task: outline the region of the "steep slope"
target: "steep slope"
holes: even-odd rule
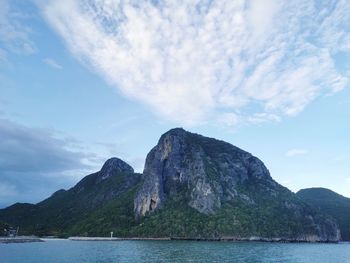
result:
[[[128,237],[135,236],[144,237],[205,238],[251,239],[301,241],[338,241],[340,237],[339,230],[334,219],[324,215],[307,204],[290,191],[274,181],[262,161],[251,154],[225,142],[195,134],[176,128],[162,135],[158,143],[147,156],[143,175],[136,174],[131,167],[120,159],[114,158],[108,160],[99,172],[88,175],[70,190],[59,190],[49,198],[37,204],[15,204],[5,209],[0,209],[0,221],[11,226],[20,226],[21,234],[54,235],[66,236],[73,235],[108,236],[111,230],[118,236]]]
[[[82,220],[88,216],[94,211],[101,209],[106,205],[134,188],[140,181],[141,175],[134,173],[133,168],[118,158],[112,158],[107,160],[100,171],[89,175],[84,178],[72,188],[67,191],[63,190],[59,190],[47,199],[35,205],[31,204],[15,204],[7,208],[0,210],[0,219],[13,225],[21,227],[21,233],[25,233],[43,235],[61,235],[67,232]]]
[[[303,189],[297,192],[297,196],[314,207],[316,207],[322,212],[330,215],[337,220],[341,233],[342,239],[346,241],[350,241],[350,199],[336,193],[328,189],[322,188],[309,188],[307,189]]]
[[[188,132],[182,129],[176,128],[162,135],[157,145],[150,152],[147,157],[144,172],[144,182],[137,194],[134,201],[134,207],[135,217],[143,222],[136,232],[145,235],[162,235],[211,238],[224,236],[243,237],[259,236],[269,238],[280,238],[288,240],[307,241],[339,241],[339,231],[334,220],[315,211],[310,207],[302,202],[291,192],[274,181],[264,164],[256,157],[228,143]]]

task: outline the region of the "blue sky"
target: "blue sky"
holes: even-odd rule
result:
[[[265,162],[275,180],[294,191],[311,186],[327,187],[350,198],[350,94],[349,87],[350,65],[350,1],[263,1],[190,1],[173,3],[169,1],[145,2],[42,0],[32,1],[0,0],[0,207],[16,202],[37,202],[60,188],[69,188],[85,175],[99,169],[107,158],[116,156],[128,161],[138,172],[142,171],[146,154],[156,143],[161,134],[173,127],[183,127],[190,131],[225,140],[254,154]]]

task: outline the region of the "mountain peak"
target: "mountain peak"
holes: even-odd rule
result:
[[[101,179],[103,180],[111,176],[115,175],[119,173],[134,173],[134,169],[128,164],[122,160],[118,158],[114,157],[112,157],[105,162],[101,169],[99,173]]]
[[[176,136],[182,136],[188,133],[190,133],[181,127],[175,127],[177,128],[173,128],[169,130],[162,135],[160,139],[161,139],[165,136],[169,135]]]
[[[250,153],[223,141],[188,132],[181,128],[175,128],[163,134],[157,145],[148,153],[143,174],[134,173],[133,168],[119,158],[111,158],[107,160],[100,171],[86,176],[75,186],[67,191],[61,190],[49,198],[35,205],[25,204],[18,204],[5,209],[0,209],[0,220],[19,227],[30,234],[34,233],[51,235],[56,232],[83,235],[104,235],[107,227],[124,236],[206,238],[216,238],[228,237],[239,240],[249,240],[253,237],[261,240],[315,242],[338,242],[341,237],[337,222],[332,218],[320,212],[317,207],[323,205],[325,212],[335,208],[334,217],[338,216],[342,234],[346,239],[350,236],[348,224],[349,200],[337,198],[320,199],[318,195],[314,198],[317,205],[310,205],[304,202],[309,200],[296,195],[273,180],[263,162]]]
[[[309,193],[316,194],[327,195],[342,196],[337,193],[327,188],[319,187],[310,187],[312,188],[307,188],[299,190],[297,193],[298,194]]]
[[[275,184],[263,162],[249,153],[226,142],[185,131],[183,128],[174,128],[162,135],[158,143],[147,156],[145,165],[144,174],[145,181],[143,186],[138,193],[135,199],[135,211],[136,217],[144,216],[146,212],[150,212],[161,207],[169,199],[180,199],[199,212],[206,214],[212,214],[228,201],[238,198],[237,185],[248,180],[260,179],[268,181],[269,184]]]

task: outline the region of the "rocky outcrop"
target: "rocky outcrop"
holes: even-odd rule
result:
[[[47,235],[67,234],[74,235],[104,235],[112,228],[117,235],[128,237],[146,237],[205,240],[247,240],[305,242],[336,242],[340,240],[340,232],[335,220],[315,209],[293,193],[273,180],[263,162],[251,154],[228,143],[178,129],[173,129],[162,135],[158,143],[147,156],[143,175],[135,173],[131,166],[116,157],[107,160],[100,171],[86,176],[70,190],[59,190],[50,197],[37,204],[17,204],[0,210],[0,220],[11,226],[20,226],[20,230],[28,234]]]
[[[276,217],[284,230],[275,237],[271,232],[272,238],[283,238],[283,240],[308,241],[336,241],[340,239],[340,234],[336,223],[332,218],[320,216],[310,207],[299,201],[296,195],[274,181],[269,172],[261,160],[251,154],[228,143],[188,132],[180,128],[175,128],[162,135],[158,143],[147,156],[143,175],[144,181],[134,200],[134,212],[137,219],[160,209],[170,201],[185,204],[203,214],[214,215],[226,204],[237,202],[244,205],[244,210],[247,215],[248,221],[257,221],[251,217],[254,213],[258,216],[263,216],[266,211],[270,211],[269,218]],[[293,229],[283,225],[284,218],[289,221],[285,224],[293,225]],[[272,223],[266,223],[270,228]],[[249,225],[253,230],[256,227]]]
[[[259,159],[244,151],[225,142],[205,137],[187,132],[181,128],[177,128],[169,131],[162,136],[157,144],[148,155],[146,160],[144,172],[144,185],[138,193],[135,199],[135,212],[136,216],[143,216],[147,212],[151,212],[161,207],[166,199],[175,197],[186,200],[191,207],[204,214],[212,214],[226,201],[240,196],[239,192],[237,192],[236,185],[250,178],[264,179],[270,181],[271,184],[275,184],[265,166]],[[242,194],[241,198],[250,199]]]
[[[108,159],[104,164],[99,172],[99,176],[100,180],[104,180],[110,177],[111,176],[116,175],[120,173],[130,173],[130,174],[134,173],[134,169],[128,164],[120,159],[115,157]]]

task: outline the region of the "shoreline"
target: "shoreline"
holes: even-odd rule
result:
[[[79,237],[69,237],[68,240],[75,241],[148,241],[168,241],[172,240],[172,239],[168,237],[164,238],[152,238],[134,237],[127,238],[119,237],[81,237],[77,236]]]
[[[211,242],[209,241],[230,242],[252,242],[273,243],[311,243],[309,244],[316,243],[338,243],[342,241],[333,241],[325,240],[327,241],[314,240],[300,239],[280,238],[276,238],[254,237],[245,237],[241,238],[233,237],[208,238],[190,238],[172,237],[171,240],[177,240],[198,241],[206,241]]]
[[[41,238],[33,236],[20,236],[16,237],[0,237],[0,243],[6,244],[13,243],[23,243],[40,242],[45,242]]]
[[[112,237],[114,238],[108,237],[81,237],[78,236],[74,237],[70,237],[66,240],[77,241],[194,241],[211,242],[215,241],[216,242],[254,242],[277,243],[331,243],[350,242],[348,241],[328,241],[330,240],[323,241],[315,240],[299,239],[277,238],[252,237],[243,238],[233,237],[208,238],[199,238],[177,237],[157,237],[159,238],[151,237]]]
[[[33,236],[20,236],[18,237],[0,237],[0,244],[2,243],[6,244],[11,243],[19,243],[42,242],[57,241],[61,240],[72,241],[101,241],[105,242],[122,241],[187,241],[210,242],[250,242],[273,243],[307,243],[311,244],[320,243],[331,243],[335,244],[340,243],[350,243],[349,241],[324,241],[312,240],[300,239],[278,238],[251,237],[242,238],[240,237],[229,237],[207,238],[201,238],[179,237],[111,237],[90,237],[74,236],[66,238],[44,238],[46,237],[41,238]]]

